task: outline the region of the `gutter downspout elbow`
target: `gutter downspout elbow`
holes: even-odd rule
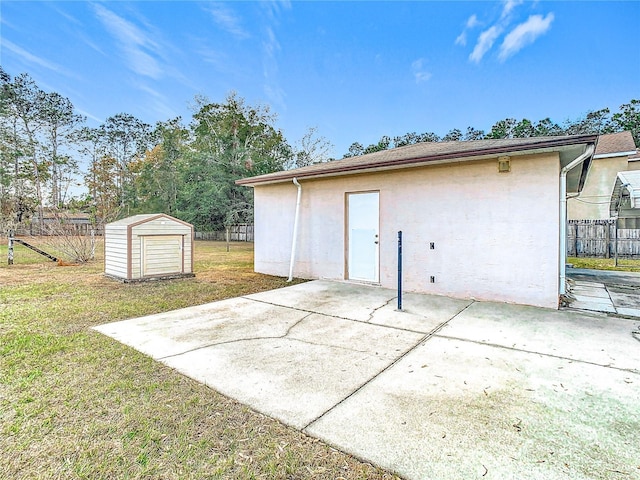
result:
[[[560,176],[560,250],[559,267],[560,267],[559,292],[560,296],[566,294],[566,272],[567,250],[567,189],[566,178],[569,171],[581,164],[595,152],[595,145],[589,144],[583,153],[567,165],[561,169]]]
[[[297,245],[297,234],[299,219],[299,214],[301,199],[302,188],[300,184],[294,176],[293,180],[293,184],[297,187],[297,195],[295,212],[293,229],[292,244],[290,260],[289,275],[287,282],[291,282],[293,279],[293,272],[296,253]]]

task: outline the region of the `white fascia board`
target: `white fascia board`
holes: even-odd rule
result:
[[[634,155],[638,152],[634,151],[620,152],[613,153],[603,154],[594,155],[594,159],[608,158]]]

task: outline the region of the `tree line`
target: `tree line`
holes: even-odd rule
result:
[[[70,100],[56,93],[47,93],[26,73],[12,77],[0,67],[0,229],[16,228],[34,219],[42,223],[45,213],[72,209],[90,213],[93,222],[98,226],[123,217],[139,213],[167,213],[195,225],[200,230],[218,230],[227,225],[252,221],[253,202],[251,189],[235,185],[236,179],[327,161],[331,145],[312,128],[297,142],[290,145],[276,126],[276,117],[267,106],[251,106],[235,93],[229,93],[223,102],[217,103],[202,97],[196,97],[193,118],[186,126],[180,117],[159,122],[152,126],[127,113],[120,113],[108,118],[98,127],[87,127],[85,118],[76,112]],[[69,195],[78,186],[84,186],[87,193],[79,198]]]
[[[41,223],[46,212],[75,210],[88,213],[96,226],[137,213],[166,213],[193,224],[200,231],[221,230],[227,225],[253,221],[253,189],[236,186],[235,181],[240,178],[300,167],[330,160],[332,145],[312,127],[300,139],[290,144],[276,125],[276,117],[266,105],[250,105],[233,91],[221,102],[212,102],[204,97],[195,97],[192,117],[188,123],[179,118],[148,124],[127,113],[119,113],[108,118],[98,127],[87,127],[86,118],[76,112],[70,100],[55,92],[45,92],[26,72],[12,77],[0,67],[0,230],[22,226],[36,219]],[[507,118],[496,123],[488,133],[469,127],[464,133],[455,128],[442,137],[431,132],[381,138],[379,142],[365,147],[355,141],[344,158],[426,141],[448,141],[611,132],[630,130],[640,145],[640,100],[632,100],[613,114],[607,108],[587,113],[581,118],[558,125],[547,118],[537,122]],[[70,193],[80,186],[87,192],[78,197]]]
[[[412,132],[399,136],[392,137],[384,135],[377,143],[365,147],[359,142],[353,142],[342,158],[351,157],[423,142],[458,141],[489,139],[522,138],[541,136],[548,136],[614,133],[624,131],[630,131],[634,139],[636,146],[640,146],[640,100],[634,98],[628,103],[621,105],[618,111],[613,113],[607,108],[588,112],[577,119],[569,120],[559,124],[547,118],[534,122],[526,118],[519,120],[512,118],[506,118],[495,123],[488,132],[469,126],[464,132],[456,128],[451,130],[445,135],[441,137],[432,132],[418,133]]]

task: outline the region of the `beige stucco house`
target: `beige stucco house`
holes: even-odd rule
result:
[[[610,212],[609,203],[618,172],[640,170],[640,157],[637,153],[635,144],[631,132],[625,131],[617,133],[600,135],[591,167],[583,189],[579,196],[568,199],[568,219],[573,220],[605,220],[610,218]]]
[[[403,284],[406,291],[525,304],[557,308],[560,296],[565,290],[566,195],[578,193],[584,184],[597,139],[595,135],[432,143],[425,143],[239,180],[238,184],[254,187],[255,197],[255,271],[280,276],[367,282],[394,289],[397,284],[397,232],[403,231]]]

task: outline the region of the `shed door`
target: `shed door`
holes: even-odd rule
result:
[[[375,282],[379,282],[379,192],[368,192],[366,193],[355,193],[347,195],[348,211],[347,229],[348,239],[348,279]]]
[[[146,236],[142,237],[142,275],[146,276],[183,273],[183,236],[179,235],[160,235],[156,236]]]

